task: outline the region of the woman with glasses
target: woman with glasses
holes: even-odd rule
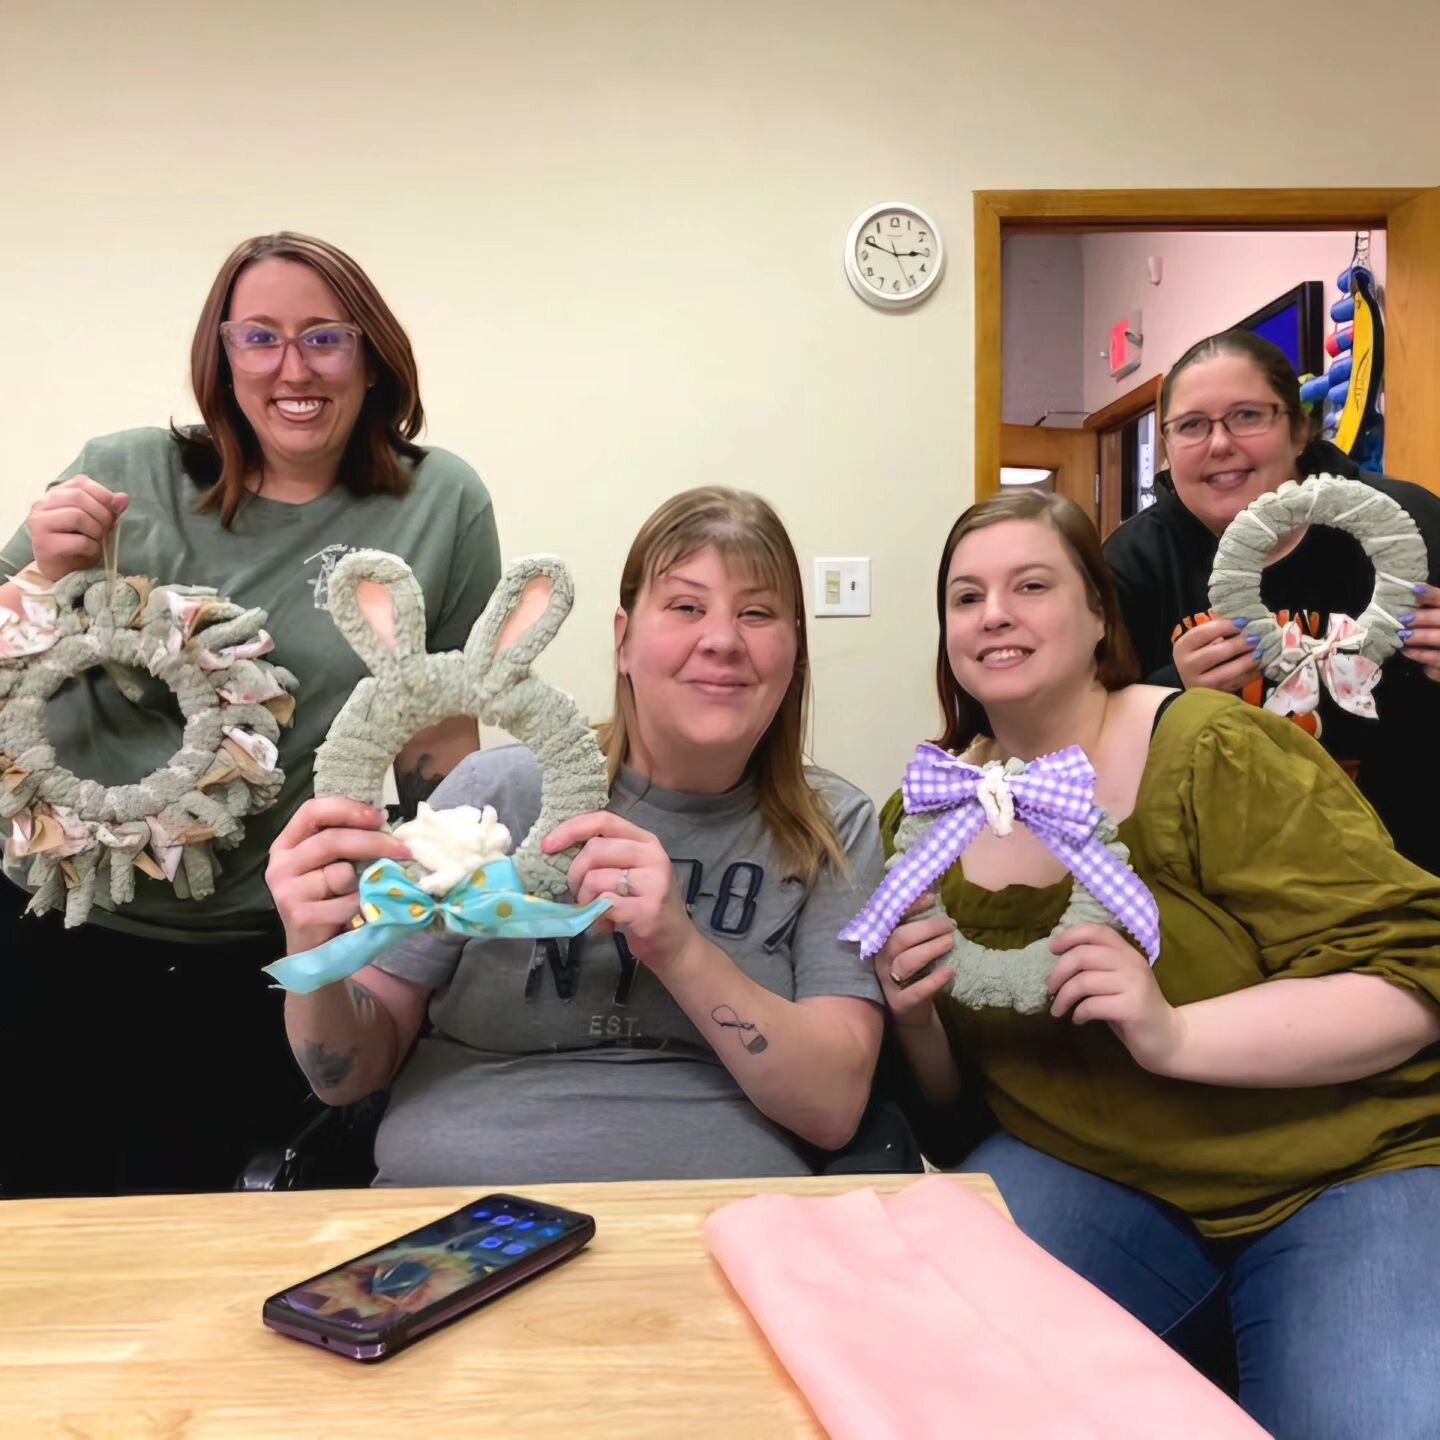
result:
[[[246,241],[223,264],[202,309],[191,350],[191,377],[203,425],[135,430],[95,440],[32,508],[25,528],[5,547],[2,570],[46,584],[115,556],[120,573],[213,588],[236,603],[265,608],[276,647],[268,658],[298,677],[295,714],[278,747],[286,781],[277,805],[246,820],[243,844],[222,854],[216,893],[203,902],[179,898],[170,884],[139,877],[135,900],[117,911],[95,908],[87,925],[65,931],[57,915],[25,917],[24,862],[8,868],[0,890],[0,1074],[7,1114],[0,1145],[0,1194],[85,1193],[230,1187],[249,1154],[288,1136],[307,1088],[284,1045],[280,999],[258,967],[284,953],[284,938],[263,878],[270,845],[311,789],[313,753],[364,669],[325,611],[329,576],[344,553],[374,546],[402,555],[425,591],[432,649],[460,648],[499,576],[498,540],[489,494],[473,470],[454,455],[414,443],[424,421],[415,360],[403,328],[355,261],[324,241],[285,232]],[[171,691],[151,680],[136,704],[98,667],[67,687],[49,705],[48,730],[62,764],[112,785],[145,776],[180,749],[181,719]],[[396,762],[401,801],[413,807],[477,741],[473,722],[459,718],[419,735]],[[19,610],[18,588],[7,583],[0,604]]]
[[[1440,873],[1440,831],[1432,821],[1438,796],[1432,767],[1425,762],[1440,724],[1440,593],[1440,499],[1419,486],[1358,472],[1345,455],[1329,442],[1310,439],[1295,373],[1279,348],[1250,332],[1234,330],[1201,340],[1176,363],[1161,388],[1161,426],[1170,470],[1156,481],[1157,502],[1121,526],[1104,546],[1144,677],[1153,683],[1229,691],[1262,705],[1271,689],[1252,657],[1256,640],[1227,619],[1209,616],[1208,587],[1219,537],[1231,520],[1254,500],[1288,481],[1332,473],[1362,480],[1401,504],[1420,527],[1430,558],[1429,585],[1403,616],[1405,648],[1386,665],[1374,694],[1379,719],[1352,716],[1323,691],[1319,710],[1305,721],[1379,812],[1402,854],[1433,873]],[[1332,613],[1359,617],[1374,588],[1374,568],[1355,539],[1332,528],[1299,531],[1275,551],[1262,573],[1261,596],[1271,613],[1286,612],[1315,634],[1324,634]]]

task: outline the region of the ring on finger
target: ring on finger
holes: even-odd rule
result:
[[[624,897],[628,897],[632,895],[632,891],[629,878],[630,871],[627,869],[620,872],[616,888],[617,895]]]

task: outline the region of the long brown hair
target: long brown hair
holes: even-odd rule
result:
[[[978,735],[991,733],[982,706],[960,686],[950,665],[947,648],[947,596],[949,571],[956,546],[970,533],[1009,520],[1042,521],[1057,533],[1083,582],[1092,611],[1102,618],[1105,631],[1095,650],[1096,678],[1107,691],[1119,690],[1139,679],[1139,667],[1122,617],[1117,591],[1093,523],[1078,504],[1066,497],[1047,492],[1019,491],[993,496],[970,507],[953,525],[943,548],[936,585],[939,630],[936,681],[944,728],[935,742],[947,751],[963,751]]]
[[[631,616],[642,590],[685,559],[712,546],[728,564],[736,562],[779,595],[783,615],[792,616],[796,633],[795,669],[778,710],[751,756],[750,771],[757,783],[762,819],[790,872],[810,882],[827,860],[844,874],[849,865],[826,804],[806,778],[804,750],[810,682],[807,633],[801,576],[796,555],[784,526],[770,505],[754,493],[720,487],[700,487],[678,494],[659,507],[642,526],[630,548],[621,575],[619,604]],[[612,785],[627,757],[638,723],[633,686],[619,670],[618,655],[613,717],[597,729]]]
[[[263,259],[278,258],[308,265],[330,286],[362,333],[364,362],[371,382],[341,460],[337,483],[358,496],[407,493],[411,479],[401,459],[420,460],[426,451],[413,442],[425,423],[415,359],[406,333],[370,279],[355,261],[329,242],[291,232],[280,232],[243,241],[227,258],[213,282],[197,324],[191,348],[191,380],[204,426],[172,430],[188,474],[207,491],[200,508],[219,508],[222,522],[228,528],[245,496],[245,476],[264,465],[259,443],[235,398],[219,327],[228,315],[235,284],[244,269]]]

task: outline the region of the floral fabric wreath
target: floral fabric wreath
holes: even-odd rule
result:
[[[1026,762],[1015,760],[976,767],[931,745],[920,745],[907,769],[902,789],[906,815],[899,828],[888,875],[859,915],[841,933],[840,939],[860,941],[862,958],[877,953],[916,899],[953,865],[986,824],[999,836],[1009,835],[1018,818],[1074,875],[1071,899],[1050,935],[1016,950],[999,950],[982,946],[957,931],[951,953],[941,961],[955,971],[947,989],[956,1000],[970,1008],[1009,1007],[1025,1015],[1045,1011],[1052,1002],[1046,982],[1057,961],[1049,942],[1066,928],[1083,923],[1105,924],[1130,933],[1154,965],[1159,953],[1159,917],[1154,898],[1128,865],[1128,853],[1108,815],[1094,803],[1095,771],[1078,746]],[[939,904],[924,915],[943,913]]]
[[[566,903],[569,867],[578,848],[548,856],[539,843],[561,820],[604,809],[610,797],[606,769],[594,734],[572,697],[530,672],[533,661],[556,635],[573,604],[573,584],[564,563],[549,555],[522,559],[508,567],[462,651],[427,654],[424,596],[408,566],[396,556],[369,550],[344,557],[329,585],[329,609],[342,633],[370,670],[340,712],[315,758],[315,794],[353,798],[381,808],[386,775],[395,757],[419,730],[459,715],[501,727],[532,750],[541,769],[541,813],[513,856],[487,860],[440,897],[430,893],[417,866],[380,862],[362,873],[357,927],[322,946],[264,967],[283,987],[305,994],[354,973],[409,930],[439,927],[472,938],[563,936],[579,933],[610,905],[606,900],[581,908]],[[388,589],[396,629],[393,641],[378,633],[362,607],[357,589],[365,581]]]
[[[1282,714],[1308,714],[1318,706],[1322,686],[1349,712],[1375,719],[1374,692],[1383,663],[1401,648],[1399,614],[1414,606],[1415,586],[1429,574],[1426,545],[1412,517],[1393,499],[1361,481],[1322,474],[1300,483],[1291,481],[1251,503],[1230,522],[1219,541],[1209,586],[1210,605],[1215,613],[1246,625],[1248,634],[1260,637],[1254,653],[1266,677],[1277,684],[1265,707]],[[1296,620],[1282,627],[1260,597],[1261,571],[1270,550],[1307,524],[1329,526],[1353,535],[1375,567],[1375,584],[1369,604],[1357,618],[1332,613],[1326,635],[1312,638]]]
[[[63,905],[66,928],[84,923],[94,903],[120,906],[135,898],[135,870],[170,883],[181,898],[203,900],[213,893],[219,864],[213,852],[240,843],[243,818],[275,804],[284,778],[278,763],[278,739],[294,713],[295,676],[259,658],[273,649],[264,611],[235,605],[208,588],[170,585],[93,570],[69,575],[49,589],[18,576],[25,614],[0,611],[0,817],[11,824],[5,860],[29,859],[30,913],[41,914]],[[141,670],[170,686],[185,721],[182,745],[167,764],[137,783],[111,786],[79,777],[59,764],[46,732],[46,703],[70,680],[102,664],[129,700],[141,695],[133,671]]]

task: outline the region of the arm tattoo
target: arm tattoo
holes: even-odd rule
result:
[[[373,995],[366,987],[348,978],[344,983],[351,1000],[356,1018],[360,1023],[367,1026],[374,1022],[376,1015],[376,1002]]]
[[[747,1051],[752,1054],[761,1054],[768,1046],[768,1040],[759,1032],[755,1023],[742,1020],[729,1005],[719,1005],[712,1010],[711,1017],[721,1029],[733,1029],[740,1033],[740,1037]],[[753,1032],[753,1038],[744,1038],[747,1032]]]
[[[317,1093],[339,1087],[350,1075],[355,1067],[356,1057],[354,1052],[340,1053],[326,1049],[322,1042],[315,1041],[305,1041],[297,1056],[302,1069]]]
[[[414,769],[395,773],[398,806],[389,807],[402,819],[416,818],[420,801],[428,801],[445,777],[434,769],[434,757],[428,751],[420,755]]]

